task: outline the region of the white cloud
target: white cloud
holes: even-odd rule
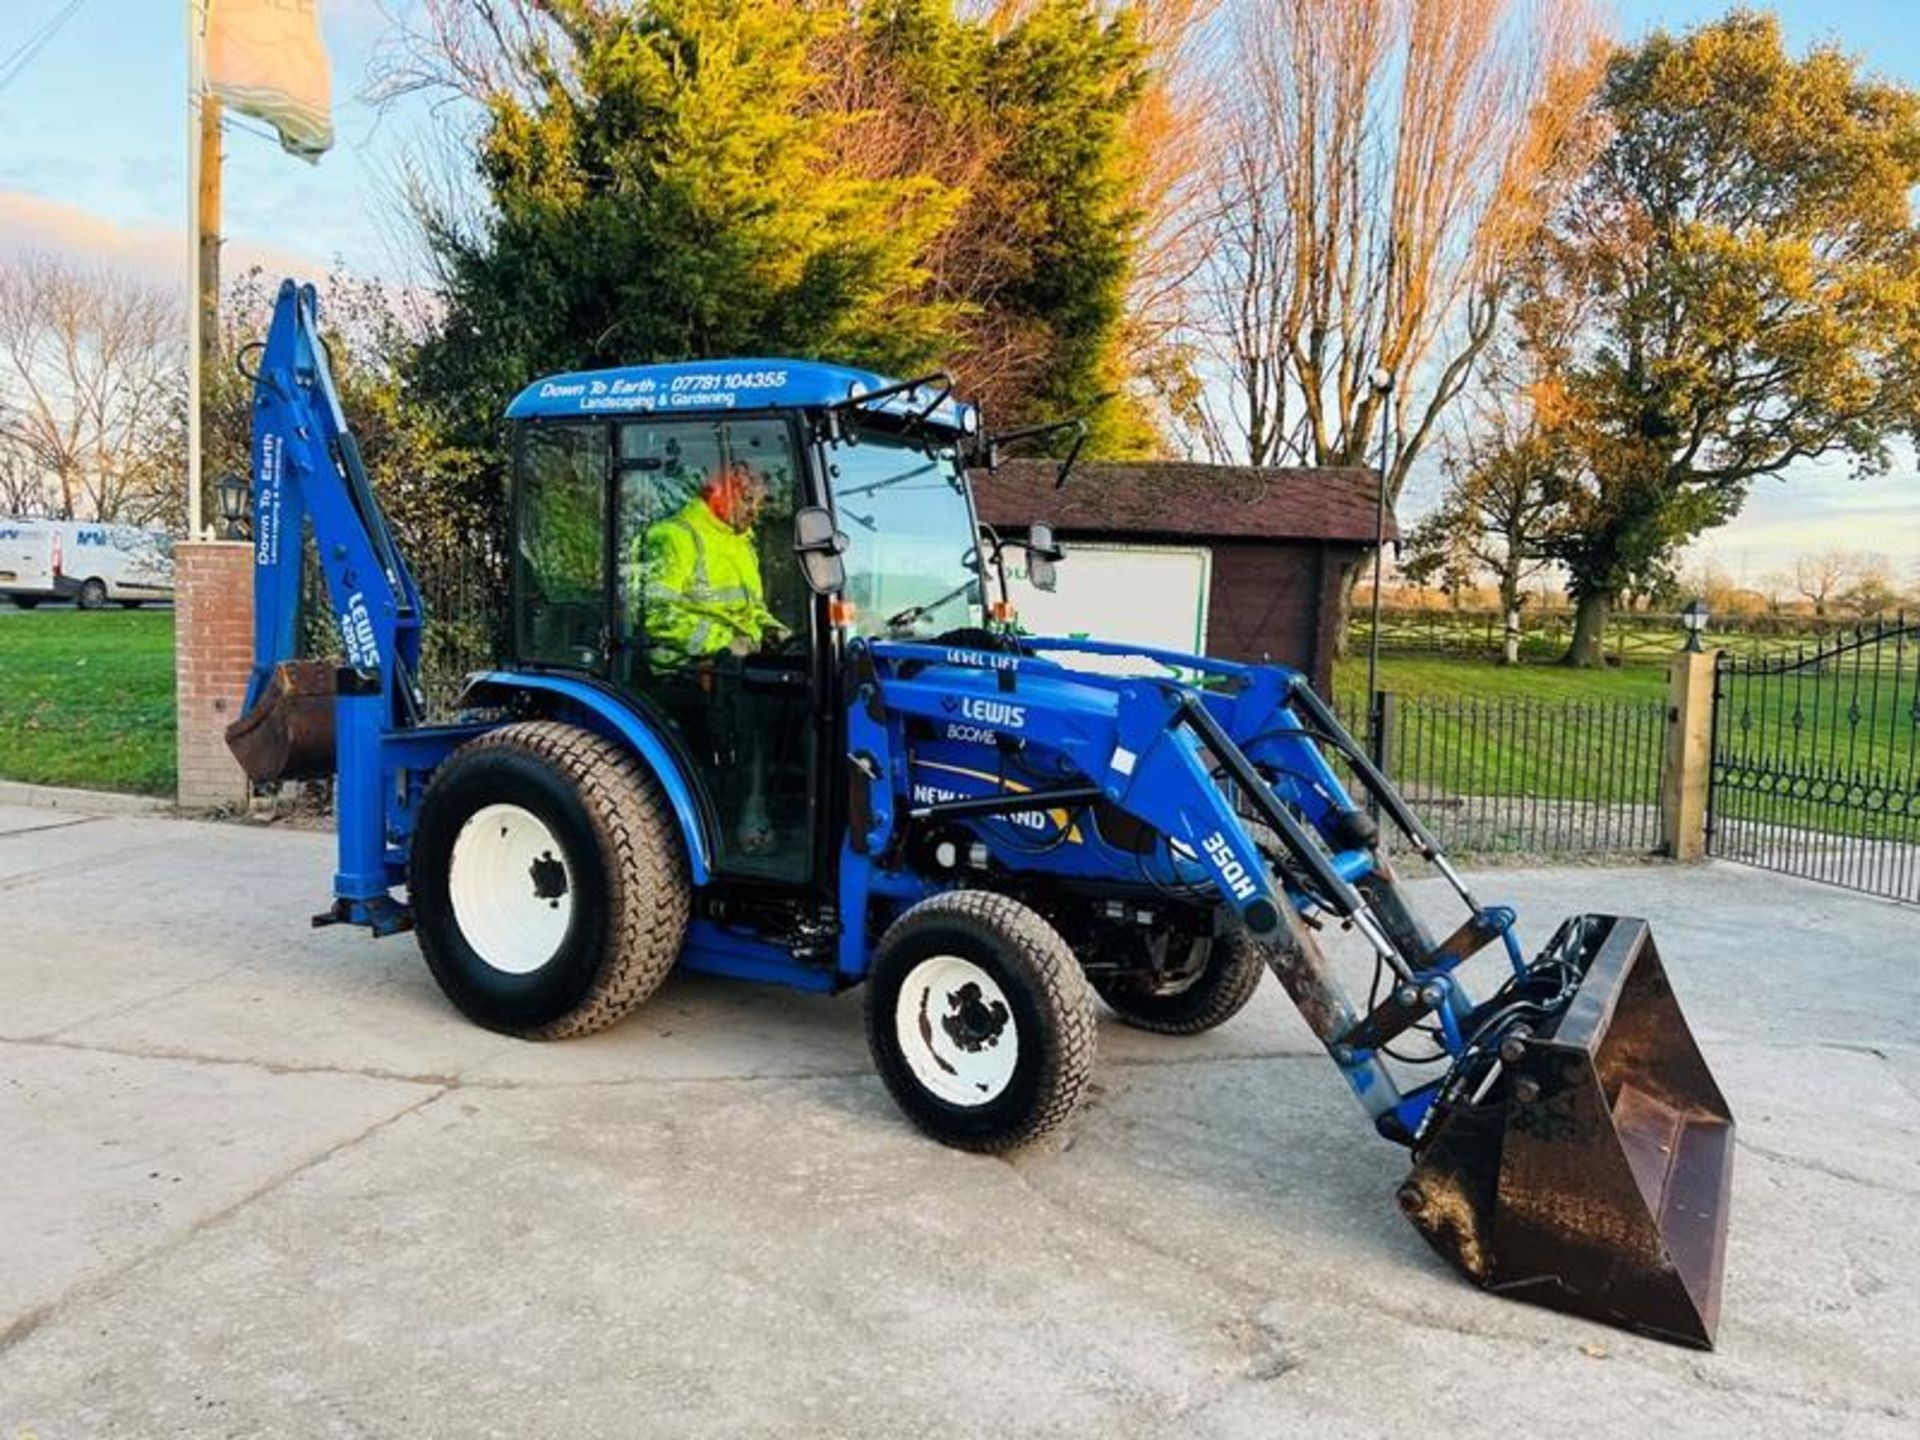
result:
[[[1911,450],[1901,447],[1891,474],[1851,479],[1843,462],[1795,467],[1779,480],[1756,480],[1741,514],[1732,523],[1702,537],[1689,551],[1693,558],[1710,558],[1750,584],[1769,571],[1786,569],[1797,554],[1834,549],[1881,552],[1903,567],[1920,557],[1920,479]]]
[[[0,190],[0,260],[29,251],[44,251],[74,261],[104,263],[157,282],[186,286],[186,240],[184,227],[120,223],[63,201],[20,190]],[[323,260],[293,251],[232,240],[223,247],[223,265],[229,274],[237,274],[256,264],[271,274],[288,274],[318,279],[330,268]]]

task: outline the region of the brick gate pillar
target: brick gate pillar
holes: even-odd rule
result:
[[[253,557],[250,543],[230,541],[181,541],[175,547],[175,643],[178,803],[189,808],[244,808],[250,796],[247,778],[225,745],[224,730],[240,713],[253,652]]]

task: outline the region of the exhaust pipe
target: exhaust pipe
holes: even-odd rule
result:
[[[1564,1005],[1533,1028],[1508,1028],[1495,1065],[1484,1066],[1468,1092],[1435,1109],[1434,1118],[1415,1142],[1413,1168],[1398,1194],[1402,1210],[1434,1248],[1465,1276],[1491,1292],[1584,1316],[1670,1342],[1710,1350],[1719,1316],[1735,1124],[1676,1002],[1645,920],[1585,914],[1565,922],[1532,971],[1558,964],[1576,988]]]

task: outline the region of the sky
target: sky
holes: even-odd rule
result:
[[[184,288],[187,126],[184,0],[79,0],[79,8],[24,69],[0,86],[0,261],[28,247],[107,259]],[[398,169],[436,123],[420,97],[381,110],[364,98],[370,62],[411,0],[318,0],[333,73],[336,148],[314,167],[287,156],[252,121],[229,127],[226,141],[224,210],[229,273],[251,264],[319,279],[335,261],[358,273],[403,278],[414,261],[394,217]],[[1891,476],[1851,480],[1844,465],[1805,467],[1778,481],[1759,481],[1741,517],[1703,542],[1696,551],[1750,584],[1800,551],[1837,548],[1886,552],[1905,570],[1920,561],[1920,478],[1910,452]],[[1869,70],[1920,86],[1920,0],[1778,0],[1777,8],[1794,48],[1831,40],[1860,57]],[[1679,27],[1722,14],[1725,0],[1613,0],[1617,34],[1631,38],[1658,24]],[[7,0],[0,4],[0,75],[8,55],[72,0]]]

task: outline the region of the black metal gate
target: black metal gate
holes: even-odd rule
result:
[[[1909,902],[1920,903],[1920,624],[1900,618],[1863,626],[1818,650],[1736,660],[1723,651],[1716,662],[1708,833],[1708,850],[1713,855]]]

